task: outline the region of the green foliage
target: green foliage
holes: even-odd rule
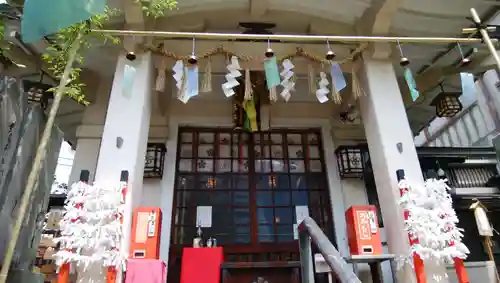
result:
[[[91,42],[96,38],[105,42],[111,41],[116,44],[120,42],[119,38],[107,35],[96,33],[91,33],[91,29],[99,29],[112,17],[120,12],[115,9],[106,9],[105,13],[101,15],[97,15],[85,22],[76,24],[61,30],[55,35],[50,45],[42,56],[43,60],[48,64],[48,68],[57,79],[61,79],[65,67],[67,62],[71,46],[77,42],[74,41],[79,40],[80,48],[75,58],[76,65],[71,71],[64,93],[80,103],[87,105],[89,103],[85,99],[83,91],[85,84],[79,81],[81,70],[80,66],[83,64],[84,58],[82,54],[87,50],[91,48]],[[55,87],[49,90],[54,91]],[[81,34],[80,38],[77,34]]]
[[[5,56],[5,51],[9,50],[10,45],[3,41],[5,34],[5,19],[4,17],[0,17],[0,56]]]
[[[164,16],[165,11],[174,9],[177,5],[177,1],[175,0],[135,0],[136,2],[141,4],[143,12],[148,16],[149,16],[155,19]]]
[[[82,54],[91,48],[93,42],[97,40],[105,43],[110,42],[114,44],[120,43],[120,38],[99,33],[91,32],[92,29],[102,29],[106,23],[110,18],[119,14],[120,10],[106,8],[105,13],[101,15],[96,15],[89,20],[83,23],[79,23],[64,29],[57,33],[46,53],[42,55],[43,60],[48,63],[49,69],[56,78],[61,79],[65,66],[67,62],[70,48],[75,42],[79,33],[83,35],[79,39],[80,48],[75,59],[77,66],[73,68],[70,74],[70,78],[65,88],[64,93],[82,104],[87,105],[88,101],[85,99],[84,90],[85,84],[79,80],[84,58]],[[142,5],[142,9],[146,16],[157,18],[163,16],[165,11],[173,9],[177,4],[176,0],[134,0]],[[55,91],[54,87],[51,91]]]

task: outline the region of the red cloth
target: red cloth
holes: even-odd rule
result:
[[[219,247],[213,248],[183,248],[181,275],[180,283],[220,283],[220,267],[223,261],[223,249]]]
[[[161,260],[155,259],[128,259],[127,262],[126,276],[125,283],[162,283],[166,282],[166,267],[165,263]]]

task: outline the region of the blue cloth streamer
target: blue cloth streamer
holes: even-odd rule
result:
[[[24,3],[23,16],[21,22],[21,36],[23,41],[27,43],[33,42],[38,40],[45,36],[53,34],[64,28],[68,27],[76,23],[87,20],[94,15],[104,13],[105,7],[107,1],[103,0],[26,0]]]
[[[122,95],[125,97],[130,98],[132,94],[133,90],[134,82],[135,81],[136,69],[134,66],[127,64],[124,65],[124,70],[122,86]]]
[[[412,73],[411,69],[407,67],[405,67],[404,70],[404,76],[407,84],[409,88],[410,94],[412,98],[412,101],[416,101],[416,100],[420,95],[418,90],[417,89],[416,81],[415,80]]]
[[[281,81],[277,63],[277,60],[275,56],[272,57],[264,60],[264,68],[266,77],[267,87],[269,89],[276,86],[280,84]]]
[[[343,73],[339,64],[335,62],[334,61],[331,65],[331,72],[332,82],[336,90],[339,92],[347,86],[347,84],[344,76]]]
[[[197,65],[192,67],[186,67],[185,69],[186,81],[186,85],[185,100],[187,100],[199,94],[199,73]]]

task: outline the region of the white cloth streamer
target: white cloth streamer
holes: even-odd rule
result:
[[[328,101],[329,100],[328,98],[329,90],[327,87],[329,84],[329,80],[328,82],[327,76],[325,72],[320,72],[320,80],[318,83],[319,88],[316,91],[316,96],[318,100],[320,103],[324,103]]]
[[[282,78],[281,85],[283,89],[280,95],[286,102],[288,102],[291,96],[291,91],[295,90],[294,89],[295,83],[293,80],[294,73],[293,70],[294,66],[290,60],[289,59],[285,59],[282,64],[283,68],[283,71],[279,74]]]
[[[239,70],[241,69],[239,65],[238,59],[236,56],[232,56],[231,59],[230,64],[227,65],[227,68],[228,72],[225,77],[226,78],[226,82],[222,84],[222,89],[226,97],[230,97],[234,95],[235,93],[236,92],[232,89],[235,87],[239,85],[239,83],[236,78],[240,77],[242,75],[240,71]]]

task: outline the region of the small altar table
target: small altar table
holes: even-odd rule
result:
[[[162,260],[156,259],[127,259],[127,268],[125,280],[125,283],[162,283],[166,281],[166,268],[165,264]]]
[[[221,265],[223,261],[223,249],[220,247],[216,247],[212,248],[183,248],[182,258],[180,283],[220,283],[221,269]]]
[[[381,255],[354,255],[345,257],[346,262],[353,264],[353,269],[354,273],[358,276],[358,271],[357,264],[363,263],[367,263],[370,267],[371,275],[373,283],[382,283],[381,263],[388,260],[391,261],[396,257],[392,254],[383,254]]]

